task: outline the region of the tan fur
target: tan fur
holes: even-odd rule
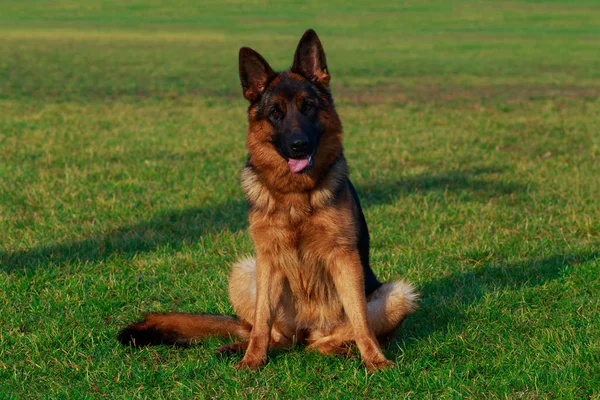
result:
[[[313,190],[287,193],[275,191],[262,181],[261,177],[253,168],[246,168],[242,173],[242,184],[248,200],[252,205],[250,213],[250,232],[258,254],[266,261],[267,277],[275,275],[278,279],[269,279],[269,285],[277,285],[276,298],[266,300],[263,307],[256,300],[256,265],[249,258],[233,266],[231,277],[230,297],[236,313],[248,321],[265,320],[276,332],[281,333],[290,340],[301,332],[308,332],[307,341],[311,347],[325,353],[338,352],[346,342],[356,341],[367,365],[374,368],[387,364],[374,337],[393,334],[401,322],[414,308],[416,297],[411,285],[401,282],[387,283],[370,295],[368,304],[364,296],[362,271],[355,242],[355,229],[352,217],[353,210],[347,187],[335,206],[330,204],[334,192],[347,176],[347,167],[344,159],[340,158],[319,181],[313,184]],[[240,365],[254,367],[263,363],[266,358],[266,340],[264,336],[256,347],[249,346],[246,356]],[[354,311],[359,322],[353,327],[348,317],[349,311]],[[258,304],[254,310],[247,304]],[[339,293],[345,287],[347,294]],[[276,341],[272,332],[270,340]],[[263,336],[269,333],[262,331]]]
[[[375,335],[381,337],[394,332],[405,317],[413,311],[417,300],[417,295],[412,285],[404,281],[395,281],[384,284],[367,298],[367,311],[369,323]],[[233,265],[230,276],[229,287],[230,301],[237,315],[248,322],[254,319],[254,306],[256,299],[256,260],[252,258],[246,258]],[[319,330],[316,326],[303,326],[296,323],[289,323],[284,307],[280,308],[273,329],[274,334],[273,341],[278,342],[283,331],[287,331],[291,338],[297,336],[297,332],[310,331],[309,342],[313,342],[323,337],[327,336],[327,332],[333,331],[337,327],[337,331],[341,332],[340,325],[335,323],[336,319],[330,319],[323,315],[323,309],[317,306],[310,310],[312,320],[324,321]],[[342,341],[352,341],[351,337],[346,337]],[[283,330],[278,325],[287,323]]]

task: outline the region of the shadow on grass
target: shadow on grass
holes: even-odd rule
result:
[[[104,234],[95,235],[83,240],[64,243],[36,248],[29,250],[13,252],[0,252],[0,270],[8,272],[27,271],[42,268],[56,267],[74,262],[96,262],[108,259],[113,256],[119,256],[130,258],[139,253],[151,252],[165,246],[175,249],[197,242],[204,235],[225,230],[235,232],[244,229],[247,224],[246,219],[246,204],[244,200],[240,200],[211,207],[195,207],[160,215],[148,221],[124,226]]]
[[[450,171],[437,174],[421,174],[393,181],[371,183],[364,185],[360,185],[357,189],[363,207],[393,202],[397,198],[420,193],[448,193],[465,195],[461,198],[465,201],[486,201],[491,199],[525,194],[532,189],[519,183],[501,181],[504,168],[495,168],[486,167],[467,170]]]
[[[41,268],[49,268],[76,262],[97,262],[116,256],[130,258],[139,253],[151,252],[167,245],[174,249],[197,242],[203,235],[221,231],[237,232],[245,229],[247,215],[245,201],[241,198],[227,203],[211,206],[191,208],[159,215],[151,220],[121,227],[107,233],[95,235],[83,240],[67,242],[20,251],[0,251],[0,270],[7,272],[26,272]],[[424,174],[398,181],[359,185],[357,189],[363,206],[367,208],[376,205],[389,203],[400,197],[433,191],[463,193],[465,201],[471,201],[483,198],[499,197],[525,192],[525,186],[488,180],[481,175],[501,173],[499,169],[477,169],[447,172],[439,175]]]
[[[480,266],[471,271],[453,273],[448,276],[420,286],[419,291],[421,295],[420,307],[414,314],[409,317],[412,322],[407,323],[401,330],[399,339],[412,339],[405,342],[402,346],[410,346],[416,340],[428,337],[434,332],[444,332],[452,328],[460,330],[468,318],[465,314],[465,310],[470,304],[477,303],[487,293],[491,293],[508,288],[534,287],[556,279],[565,273],[569,266],[574,266],[600,258],[600,252],[588,251],[590,252],[559,254],[544,258],[537,258],[511,263],[493,263]]]

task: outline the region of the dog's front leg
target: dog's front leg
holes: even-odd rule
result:
[[[386,359],[368,323],[366,299],[364,285],[364,278],[358,250],[340,250],[332,254],[332,277],[337,291],[353,331],[355,341],[360,352],[363,361],[369,370],[373,370],[393,365],[394,363]]]
[[[271,257],[266,254],[257,253],[256,264],[256,288],[257,292],[254,321],[247,350],[244,357],[236,366],[239,369],[246,368],[255,369],[265,364],[267,360],[267,353],[269,344],[271,337],[271,331],[273,323],[278,307],[280,303],[283,290],[283,274],[280,269],[273,265]]]

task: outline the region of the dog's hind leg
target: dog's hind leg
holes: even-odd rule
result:
[[[254,258],[246,258],[234,264],[232,267],[229,279],[229,293],[231,304],[239,318],[251,329],[251,322],[254,318],[256,299],[256,262]],[[296,332],[295,326],[290,318],[286,318],[293,306],[290,302],[290,296],[286,296],[271,331],[271,339],[269,347],[290,347],[303,340],[302,332]],[[237,342],[231,344],[222,346],[217,349],[218,352],[228,353],[241,352],[247,350],[248,342]]]
[[[256,296],[256,262],[254,258],[247,258],[237,262],[232,266],[229,278],[229,296],[231,304],[236,314],[241,320],[246,321],[249,325],[254,319]]]
[[[381,346],[391,341],[402,322],[412,311],[416,305],[417,294],[412,285],[403,281],[387,282],[373,292],[367,299],[367,317],[369,325]],[[349,354],[348,342],[353,341],[354,336],[350,323],[345,323],[335,328],[328,335],[323,335],[319,332],[313,332],[308,339],[309,349],[314,349],[323,354]]]

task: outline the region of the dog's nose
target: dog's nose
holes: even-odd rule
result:
[[[291,141],[291,148],[294,152],[299,153],[307,153],[309,148],[309,144],[308,139],[306,136],[294,136]]]

